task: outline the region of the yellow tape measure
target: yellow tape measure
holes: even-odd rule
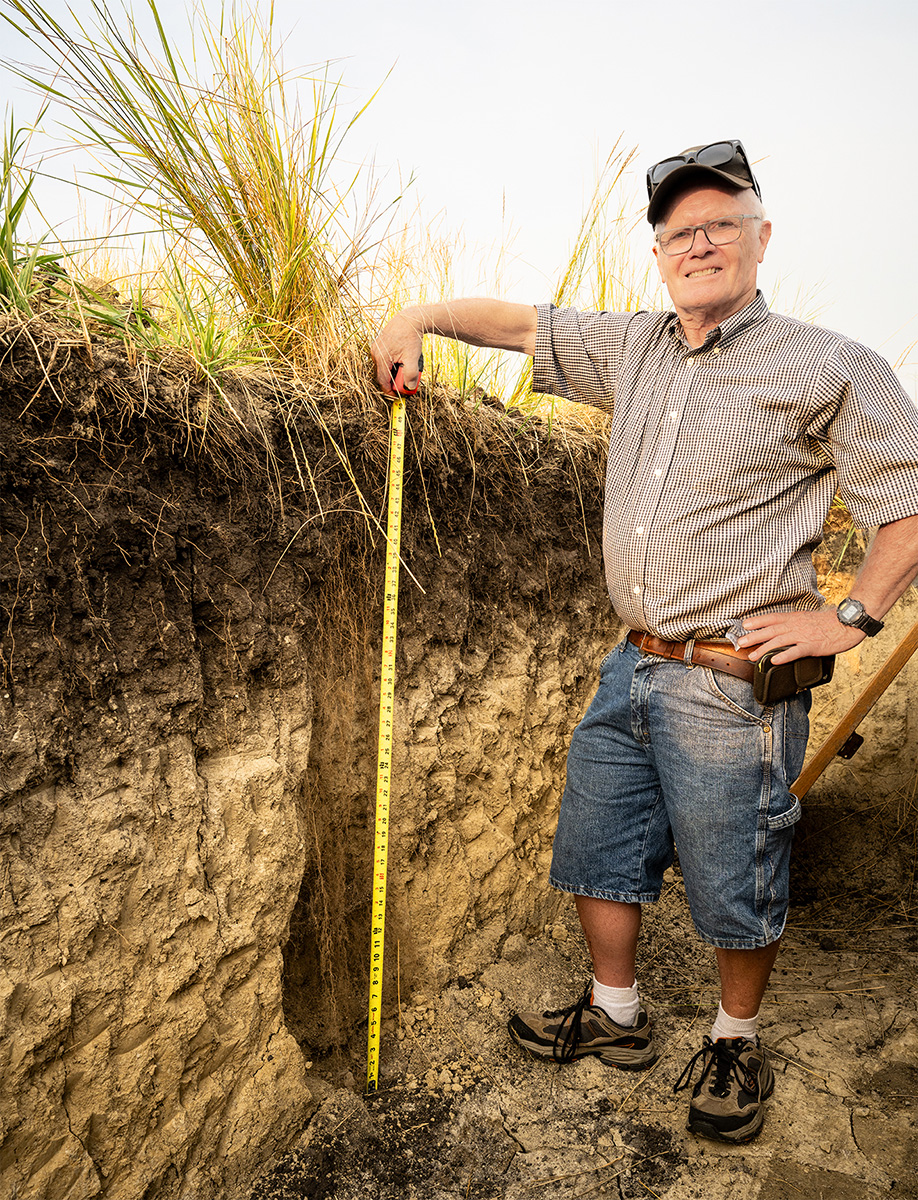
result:
[[[387,535],[377,775],[375,830],[372,885],[367,1093],[376,1091],[378,1083],[381,1020],[390,790],[394,714],[395,659],[405,431],[405,402],[400,396],[392,400],[391,417]]]

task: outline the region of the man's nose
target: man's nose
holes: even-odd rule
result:
[[[714,245],[707,236],[707,232],[702,225],[695,228],[692,237],[692,243],[687,253],[695,252],[697,246],[697,252],[704,255]],[[698,240],[698,235],[701,235],[701,241]]]

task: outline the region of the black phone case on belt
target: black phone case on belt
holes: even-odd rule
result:
[[[754,697],[760,705],[767,706],[791,697],[804,690],[829,682],[833,676],[835,656],[804,657],[785,664],[774,665],[771,658],[781,650],[777,649],[767,653],[757,662],[753,683]]]

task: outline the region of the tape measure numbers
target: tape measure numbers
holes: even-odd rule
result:
[[[376,804],[372,882],[368,1040],[367,1092],[375,1092],[378,1086],[383,976],[385,919],[391,774],[393,741],[395,665],[405,432],[405,395],[416,394],[404,390],[401,381],[401,363],[393,366],[393,383],[399,394],[392,401],[391,414],[387,532],[379,719]]]

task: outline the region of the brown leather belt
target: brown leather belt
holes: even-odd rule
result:
[[[677,642],[664,640],[646,632],[631,630],[626,639],[643,652],[707,667],[730,674],[749,682],[754,680],[755,664],[748,660],[748,650],[735,650],[730,643],[696,640],[692,642]],[[686,650],[691,645],[691,653],[686,657]]]

